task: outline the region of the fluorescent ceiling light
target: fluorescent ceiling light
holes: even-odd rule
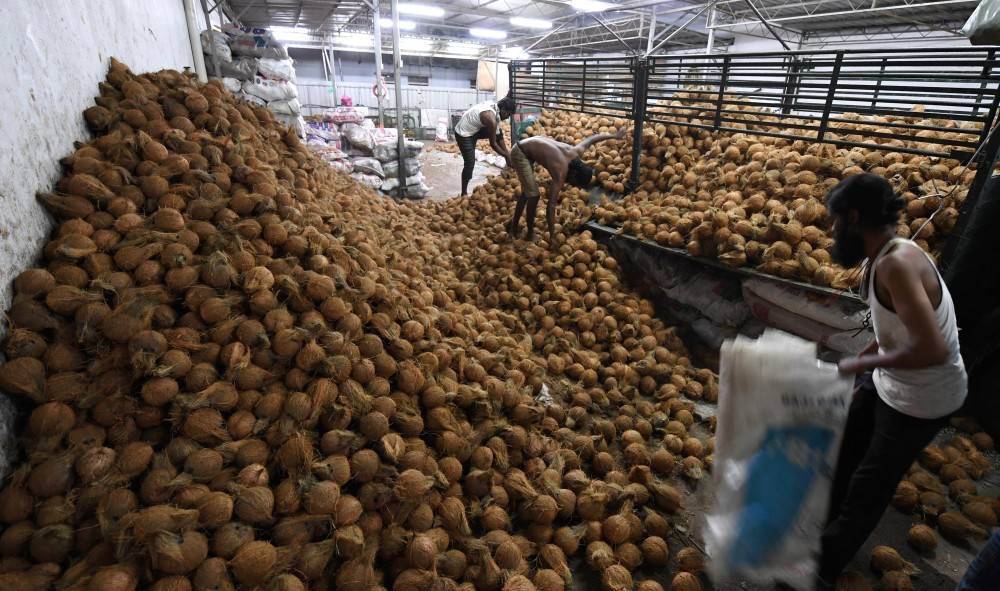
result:
[[[313,36],[309,30],[303,28],[291,27],[283,27],[278,26],[274,27],[271,27],[270,31],[277,40],[287,42],[299,42],[312,40]]]
[[[430,50],[433,44],[432,40],[410,37],[404,37],[400,39],[400,49],[410,51],[423,51]]]
[[[504,48],[500,53],[500,56],[504,58],[513,60],[520,59],[528,57],[528,54],[522,47],[516,46]]]
[[[354,34],[350,35],[345,35],[337,37],[333,40],[343,46],[357,48],[369,48],[373,47],[373,37],[359,34]]]
[[[447,51],[451,53],[461,54],[478,53],[480,52],[483,46],[475,43],[453,42],[449,42],[447,46]]]
[[[571,6],[575,9],[582,12],[599,12],[611,9],[616,7],[616,5],[598,0],[571,0]]]
[[[490,39],[505,39],[508,34],[504,31],[481,28],[470,28],[469,32],[471,36],[476,37]]]
[[[416,23],[412,21],[400,20],[398,24],[400,30],[411,31],[415,30],[416,26]],[[382,27],[392,28],[393,24],[392,18],[379,18],[379,22]]]
[[[403,14],[440,18],[444,16],[445,10],[439,7],[419,4],[403,3],[398,5],[398,11]]]
[[[519,27],[538,29],[551,29],[552,25],[551,21],[540,19],[521,17],[512,17],[509,19],[511,25]]]

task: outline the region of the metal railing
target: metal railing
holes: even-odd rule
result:
[[[519,105],[628,118],[635,123],[629,191],[638,187],[642,124],[665,124],[717,132],[769,136],[848,148],[857,147],[888,152],[902,152],[956,160],[979,167],[942,258],[946,262],[994,165],[1000,148],[1000,133],[991,134],[1000,104],[999,47],[831,50],[649,57],[537,59],[511,62],[509,69],[511,91]]]

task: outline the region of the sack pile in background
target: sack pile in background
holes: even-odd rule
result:
[[[405,180],[404,196],[416,199],[425,197],[430,189],[424,182],[425,178],[421,172],[418,157],[424,146],[420,141],[406,140],[404,146],[403,175],[399,173],[397,129],[376,128],[373,122],[367,118],[368,112],[367,107],[340,106],[325,110],[322,116],[310,116],[306,121],[307,145],[337,169],[348,173],[363,185],[395,195],[401,175]]]
[[[298,99],[294,66],[285,48],[267,29],[243,27],[230,23],[223,26],[223,31],[201,31],[202,48],[205,54],[206,69],[211,76],[222,77],[225,88],[239,97],[252,103],[264,106],[274,113],[277,119],[293,128],[301,137],[305,133],[305,124]],[[213,56],[218,58],[218,71],[216,71]]]

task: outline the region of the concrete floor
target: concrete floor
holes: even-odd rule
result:
[[[459,196],[461,187],[461,173],[463,162],[460,155],[435,150],[428,145],[433,143],[428,141],[425,148],[418,157],[421,167],[421,171],[426,178],[425,183],[431,187],[427,199],[442,200]],[[500,174],[501,169],[482,162],[477,162],[468,189],[470,194],[478,186],[485,183],[489,177]]]

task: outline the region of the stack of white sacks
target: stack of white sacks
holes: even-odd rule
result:
[[[417,158],[424,145],[419,141],[405,140],[404,147],[403,175],[399,173],[398,150],[398,137],[396,128],[378,129],[368,117],[367,107],[342,107],[329,108],[323,113],[323,122],[310,122],[306,132],[308,140],[307,144],[323,156],[336,168],[348,173],[361,183],[391,195],[396,195],[401,175],[405,180],[403,195],[408,198],[419,199],[425,197],[430,189],[426,184]]]
[[[223,31],[203,31],[200,36],[209,75],[221,77],[225,87],[239,97],[253,103],[265,106],[275,114],[276,118],[290,126],[300,135],[304,135],[305,126],[295,84],[295,74],[293,62],[289,57],[286,49],[266,29],[242,27],[230,23],[223,26]],[[218,58],[219,72],[215,71],[213,55]]]

